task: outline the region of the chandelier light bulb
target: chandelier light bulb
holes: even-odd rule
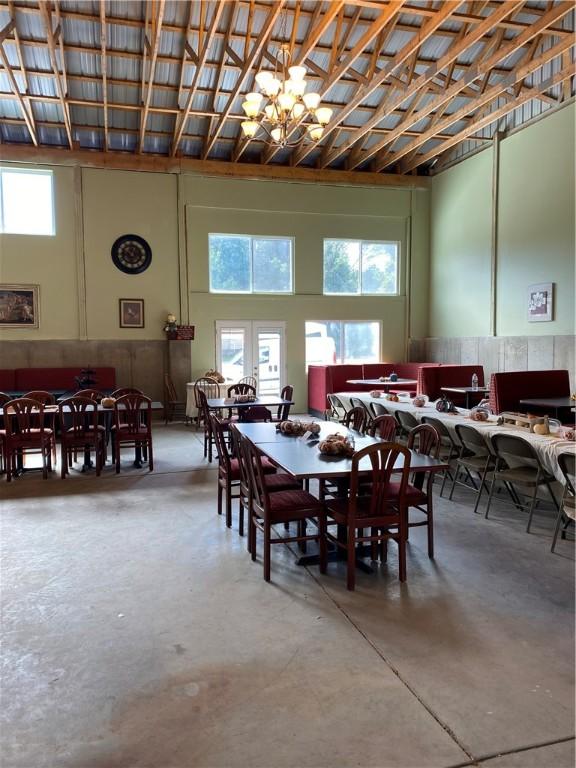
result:
[[[305,110],[305,109],[304,105],[300,102],[296,102],[293,107],[292,110],[292,115],[294,119],[298,119],[304,114]]]
[[[307,73],[306,67],[302,66],[291,66],[288,71],[292,81],[297,82],[303,81]]]
[[[255,79],[259,87],[264,91],[265,91],[267,85],[274,77],[273,73],[266,70],[262,70],[256,74]]]
[[[272,103],[266,105],[264,109],[266,116],[269,120],[274,122],[279,119],[279,114],[276,105]]]
[[[272,77],[270,81],[266,83],[266,87],[262,89],[267,96],[272,97],[276,96],[280,91],[282,87],[282,83],[277,77]]]
[[[310,92],[303,95],[303,100],[306,107],[309,111],[316,110],[319,106],[321,98],[319,94],[314,92]]]
[[[315,116],[319,124],[323,125],[327,125],[329,123],[333,113],[333,110],[327,107],[320,107],[315,110]]]
[[[245,101],[242,103],[242,107],[246,115],[251,118],[256,117],[259,111],[259,105],[255,102]]]
[[[245,97],[246,101],[255,103],[259,106],[262,100],[262,94],[261,94],[257,92],[250,92],[245,95]]]
[[[280,144],[282,137],[282,130],[279,126],[271,130],[271,135],[274,141],[275,141]]]
[[[252,139],[256,134],[260,125],[254,121],[244,121],[240,124],[245,137]]]
[[[278,95],[277,100],[281,110],[288,112],[291,110],[295,103],[296,99],[292,94],[283,92]]]
[[[306,82],[303,80],[299,81],[291,81],[291,87],[290,89],[292,94],[296,96],[301,96],[304,94],[306,87]]]
[[[312,124],[306,127],[309,135],[311,139],[315,141],[319,141],[322,137],[324,130],[323,126],[319,124]]]

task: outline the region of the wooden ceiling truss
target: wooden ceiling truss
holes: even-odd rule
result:
[[[98,13],[84,11],[64,0],[41,0],[25,5],[17,0],[0,0],[0,74],[6,75],[0,95],[0,136],[5,157],[16,144],[47,150],[46,137],[59,132],[68,151],[101,150],[110,154],[120,138],[135,149],[126,156],[228,162],[232,167],[244,165],[300,167],[372,177],[376,174],[427,174],[440,157],[444,162],[462,141],[470,148],[488,142],[512,112],[534,101],[536,114],[567,103],[574,96],[574,2],[567,0],[537,3],[530,0],[432,0],[417,6],[413,0],[319,0],[314,4],[300,0],[182,0],[137,0],[142,14],[121,16],[122,3],[99,2]],[[288,44],[293,62],[307,67],[309,85],[334,112],[319,145],[304,138],[290,151],[267,142],[261,133],[252,139],[243,138],[241,103],[259,68],[273,68],[279,45]],[[114,125],[116,114],[137,112],[137,128]],[[78,59],[93,57],[99,71],[77,71]],[[41,104],[52,105],[52,119],[39,119]],[[138,61],[139,80],[121,77],[117,72],[131,72]],[[82,85],[99,86],[97,99],[82,92]],[[43,33],[23,34],[23,18]],[[159,65],[169,65],[175,77],[158,76]],[[296,138],[305,124],[304,117],[294,126],[290,137]],[[65,29],[75,29],[74,42],[65,39]],[[3,110],[6,102],[16,103],[17,113]],[[158,144],[167,148],[163,156],[149,148]],[[165,34],[177,41],[169,47],[162,44]],[[89,124],[76,115],[91,115]]]

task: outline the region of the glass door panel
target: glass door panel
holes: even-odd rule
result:
[[[281,322],[241,321],[237,322],[216,321],[216,366],[222,373],[228,385],[238,382],[242,377],[251,376],[257,380],[257,394],[279,395],[285,383],[285,324]]]
[[[250,324],[231,324],[218,321],[216,325],[216,366],[225,378],[227,384],[235,383],[245,376],[252,375],[252,348]]]

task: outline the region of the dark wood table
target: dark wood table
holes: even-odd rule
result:
[[[346,384],[357,385],[365,385],[372,386],[377,389],[381,389],[385,391],[389,391],[392,388],[399,385],[404,385],[417,386],[417,380],[399,378],[395,381],[391,381],[387,378],[384,382],[380,379],[357,379],[347,380]]]
[[[344,488],[351,473],[352,463],[351,458],[322,455],[318,449],[318,442],[324,435],[311,439],[277,434],[274,424],[266,423],[258,424],[238,424],[237,427],[240,432],[257,445],[261,452],[286,471],[299,479],[333,479],[341,482]],[[439,460],[410,451],[411,457],[410,471],[419,472],[439,472],[448,468],[448,464]],[[327,433],[336,432],[353,437],[356,450],[382,442],[380,439],[362,435],[341,425],[325,422],[321,426]],[[368,553],[369,548],[359,548],[356,564],[359,569],[371,573],[372,569],[359,558]],[[318,565],[318,555],[304,555],[297,560],[298,565]],[[329,561],[346,560],[346,552],[339,547],[329,553]],[[372,470],[370,461],[367,457],[360,462],[359,471],[363,474],[369,474]],[[338,526],[338,538],[344,542],[346,538],[346,526]],[[399,456],[394,468],[398,471],[402,470],[404,463],[403,456]]]
[[[295,440],[305,440],[305,437],[297,437],[293,435],[287,435],[276,430],[276,423],[250,422],[239,422],[236,426],[238,430],[254,444],[269,443],[291,444]],[[308,437],[306,441],[318,443],[318,439],[325,439],[328,435],[338,433],[338,434],[349,435],[351,431],[343,425],[335,422],[317,421],[314,422],[320,425],[320,431],[319,435]]]
[[[519,400],[519,404],[534,407],[553,410],[555,418],[559,418],[559,414],[564,410],[573,409],[574,402],[569,395],[564,397],[546,398],[528,398]]]
[[[278,396],[272,395],[261,395],[254,400],[249,402],[235,402],[234,398],[207,398],[207,404],[210,411],[218,411],[226,409],[237,409],[241,420],[243,411],[254,406],[262,406],[276,408],[283,406],[290,406],[294,404],[292,400],[286,400]]]
[[[481,399],[488,395],[490,390],[486,387],[479,386],[477,387],[441,387],[441,391],[448,393],[465,394],[465,408],[470,410],[472,397],[474,394]]]

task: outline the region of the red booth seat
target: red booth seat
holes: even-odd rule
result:
[[[0,392],[10,392],[16,390],[15,381],[15,371],[11,369],[0,369]]]
[[[458,403],[464,403],[464,396],[459,396],[454,393],[442,393],[441,387],[471,387],[472,377],[474,373],[478,376],[478,385],[484,387],[484,373],[482,365],[440,365],[436,367],[422,367],[419,373],[419,384],[418,391],[434,400],[445,394],[452,400]]]
[[[412,362],[406,363],[339,364],[318,366],[310,365],[308,371],[308,411],[315,415],[322,415],[327,407],[327,395],[335,392],[352,390],[361,391],[369,391],[374,389],[374,385],[351,385],[346,382],[351,379],[376,379],[394,372],[401,378],[411,379],[418,381],[420,367],[437,367],[437,363],[425,363]],[[415,391],[417,386],[398,384],[393,391]]]
[[[569,370],[558,370],[526,371],[493,373],[490,382],[490,405],[493,412],[498,413],[505,411],[526,411],[526,406],[520,406],[520,399],[540,398],[569,397],[570,391]]]
[[[81,375],[82,367],[75,367],[71,368],[23,368],[14,370],[14,386],[10,389],[19,391],[44,390],[76,390],[78,386],[75,378]],[[95,387],[97,388],[113,390],[116,386],[115,367],[97,367],[93,369],[96,382]]]

